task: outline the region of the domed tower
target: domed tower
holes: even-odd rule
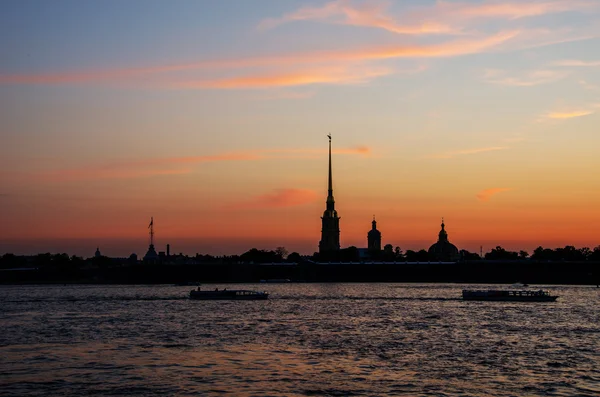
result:
[[[381,250],[381,232],[376,228],[377,223],[374,216],[373,218],[372,225],[372,229],[368,233],[367,237],[368,241],[368,251],[372,253],[379,253]]]
[[[457,261],[459,258],[459,252],[457,247],[449,242],[447,233],[445,230],[445,225],[442,217],[441,229],[438,236],[438,241],[430,247],[428,251],[430,260],[437,261]]]
[[[331,135],[328,135],[329,141],[329,165],[328,188],[328,196],[326,202],[326,209],[323,214],[322,218],[322,235],[319,244],[319,253],[329,253],[341,250],[340,249],[340,240],[339,217],[335,208],[335,203],[333,195],[332,180],[331,142]]]

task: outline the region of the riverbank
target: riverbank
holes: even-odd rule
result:
[[[46,283],[63,284],[139,284],[216,283],[256,283],[262,280],[289,280],[293,282],[400,282],[465,283],[512,283],[519,282],[533,284],[572,284],[595,285],[600,283],[600,263],[594,262],[468,261],[453,263],[380,263],[316,263],[310,262],[295,264],[284,263],[258,264],[235,263],[168,265],[126,264],[102,268],[72,269],[45,267],[22,269],[3,269],[0,273],[0,284],[42,284]]]

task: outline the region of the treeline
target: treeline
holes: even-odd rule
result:
[[[208,263],[214,264],[221,263],[247,263],[251,264],[270,263],[299,263],[309,260],[319,262],[353,262],[370,261],[393,262],[422,262],[435,261],[426,250],[408,250],[404,253],[401,248],[387,244],[381,252],[369,252],[367,257],[362,257],[359,248],[352,246],[329,255],[322,255],[318,253],[311,255],[302,255],[296,252],[289,253],[284,247],[278,247],[273,250],[264,250],[253,248],[239,255],[217,256],[198,254],[191,256],[180,254],[159,257],[157,263],[186,265]],[[63,271],[71,271],[84,268],[107,268],[116,266],[131,265],[139,263],[138,259],[134,254],[128,258],[111,258],[103,256],[84,259],[78,256],[70,256],[65,253],[57,254],[44,253],[32,256],[19,256],[9,253],[0,256],[0,269],[23,268],[32,268]],[[582,262],[589,261],[600,262],[600,245],[592,249],[587,247],[579,248],[568,246],[553,249],[541,247],[536,248],[531,255],[525,251],[510,251],[498,246],[487,252],[482,259],[479,254],[463,250],[459,251],[459,261],[475,261],[483,259],[493,261],[508,261],[571,262]]]
[[[533,261],[577,262],[582,261],[600,261],[600,246],[595,247],[593,250],[588,247],[578,248],[571,246],[566,246],[563,248],[550,249],[550,248],[537,247],[530,256],[528,252],[524,251],[514,252],[506,250],[498,245],[484,256],[486,260],[520,260],[529,259]]]

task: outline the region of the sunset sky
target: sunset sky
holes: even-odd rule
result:
[[[413,0],[399,1],[84,1],[4,0],[0,10],[0,253],[66,252],[88,257],[99,247],[108,256],[144,255],[148,242],[148,222],[154,217],[157,251],[170,242],[173,252],[227,254],[285,246],[288,250],[310,255],[317,250],[327,189],[327,133],[333,136],[334,197],[340,217],[341,246],[363,246],[374,214],[384,242],[406,250],[426,248],[436,241],[443,216],[450,241],[462,249],[485,252],[498,245],[514,250],[570,245],[594,247],[600,244],[600,0],[488,1]]]

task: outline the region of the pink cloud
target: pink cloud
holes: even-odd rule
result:
[[[304,7],[277,18],[269,18],[264,20],[258,25],[259,29],[271,29],[280,25],[296,21],[318,21],[327,23],[376,28],[399,34],[412,35],[437,34],[464,34],[465,28],[478,23],[483,18],[502,18],[510,20],[574,11],[583,12],[600,8],[597,2],[579,0],[559,1],[537,1],[533,0],[519,2],[493,1],[485,1],[478,4],[463,2],[438,1],[432,6],[411,7],[396,19],[387,11],[392,3],[387,1],[371,2],[361,1],[335,0],[318,7]]]
[[[380,28],[394,33],[403,34],[430,34],[449,33],[453,31],[450,27],[439,23],[425,21],[421,23],[403,24],[395,22],[393,17],[386,14],[389,3],[375,2],[368,3],[364,2],[356,6],[349,1],[345,0],[336,0],[328,3],[320,7],[304,7],[278,18],[269,18],[262,21],[259,25],[259,29],[270,29],[289,22],[305,20],[318,20],[331,23],[367,27]]]
[[[314,190],[304,189],[286,188],[288,189],[278,189],[270,193],[258,196],[251,199],[230,205],[227,206],[228,209],[242,210],[253,209],[260,209],[281,208],[299,206],[311,203],[316,200],[318,196]]]
[[[490,189],[485,189],[477,193],[476,197],[481,201],[487,201],[493,196],[499,193],[512,190],[512,188],[488,188]]]

